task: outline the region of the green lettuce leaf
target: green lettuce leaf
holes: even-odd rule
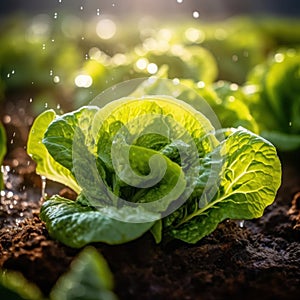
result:
[[[166,230],[166,234],[178,239],[191,243],[195,243],[205,236],[212,232],[220,222],[228,218],[233,219],[250,219],[262,216],[265,207],[271,204],[274,199],[281,182],[281,166],[274,146],[262,138],[250,132],[243,129],[234,130],[231,135],[216,148],[212,152],[218,152],[223,159],[221,172],[215,180],[220,185],[216,194],[209,202],[200,202],[197,198],[191,199],[172,215],[166,218],[165,222]],[[204,169],[201,174],[205,174],[208,171]]]
[[[135,239],[141,236],[153,226],[154,222],[142,223],[130,223],[131,219],[130,210],[119,208],[110,207],[97,210],[89,206],[84,206],[77,202],[57,196],[53,196],[43,204],[41,209],[40,218],[46,223],[46,227],[52,237],[71,247],[78,248],[82,247],[87,244],[94,242],[104,242],[108,244],[121,244]],[[137,213],[146,214],[146,211],[137,211]],[[125,222],[116,220],[121,217]]]
[[[108,265],[104,258],[92,247],[86,247],[71,264],[70,270],[59,278],[51,292],[50,296],[51,300],[85,300],[89,299],[114,300],[118,299],[112,291],[113,287],[113,278]]]
[[[1,122],[0,124],[0,165],[1,167],[2,163],[4,157],[6,153],[6,135],[5,130]],[[0,169],[0,190],[2,190],[4,186],[3,183],[3,175]]]
[[[96,113],[100,109],[97,107],[83,107],[73,112],[65,114],[66,115],[56,117],[51,123],[51,126],[47,127],[43,137],[42,142],[46,147],[49,153],[54,159],[57,162],[72,172],[73,166],[72,159],[73,145],[74,135],[77,134],[76,130],[82,132],[86,139],[91,138],[90,134],[92,130],[92,125],[91,121]],[[87,139],[85,144],[90,145]]]
[[[51,122],[55,120],[57,114],[52,110],[48,110],[43,113],[36,118],[33,124],[29,134],[27,145],[27,152],[37,164],[36,171],[38,175],[44,176],[49,179],[63,184],[71,188],[76,192],[79,193],[81,190],[76,181],[70,170],[65,167],[55,160],[50,154],[45,146],[42,142],[45,133],[47,129]]]
[[[0,270],[0,299],[15,300],[40,300],[44,299],[43,295],[37,287],[33,284],[27,281],[21,273],[13,271],[4,270]]]

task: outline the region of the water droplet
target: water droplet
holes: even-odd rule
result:
[[[245,221],[244,220],[240,220],[239,222],[238,220],[238,224],[240,228],[244,228],[244,223]]]
[[[86,39],[82,36],[81,39],[82,40]]]
[[[49,75],[52,76],[53,76],[53,70],[50,70]]]
[[[198,11],[194,11],[193,13],[193,17],[196,19],[199,18],[200,15]]]
[[[6,194],[7,199],[8,198],[12,198],[14,194],[13,193],[12,191],[8,191]]]
[[[29,102],[32,103],[33,99],[31,98],[30,97]]]
[[[5,124],[9,124],[11,121],[11,116],[7,115],[5,115],[3,119],[3,121]]]
[[[42,44],[42,50],[45,50],[46,49],[46,45],[44,44]]]
[[[175,78],[172,80],[174,85],[176,85],[180,84],[180,80],[177,78]]]
[[[235,91],[237,91],[239,87],[236,83],[232,83],[231,85],[230,83],[230,90]]]
[[[100,14],[100,9],[98,7],[97,12],[97,16],[101,15]]]
[[[183,0],[175,0],[178,1],[176,2],[180,4],[183,3]]]
[[[136,67],[140,70],[142,70],[146,69],[147,66],[149,62],[148,61],[146,58],[141,58],[139,59],[138,59],[136,63]]]
[[[284,61],[284,55],[281,53],[276,53],[274,57],[275,61],[275,62],[280,63]]]
[[[41,184],[42,182],[41,187],[41,196],[44,200],[45,199],[47,195],[46,192],[46,188],[47,180],[45,176],[41,176]]]
[[[13,144],[14,143],[14,139],[11,139],[10,144]]]
[[[12,70],[11,74],[15,74],[15,70]]]
[[[7,76],[7,78],[10,78],[10,73],[8,73]]]
[[[80,7],[81,12],[84,8],[83,6],[80,6]]]
[[[51,42],[55,42],[55,39],[51,39]]]
[[[55,83],[59,83],[60,81],[60,77],[56,75],[55,77],[54,75],[53,82]]]
[[[290,128],[292,126],[292,122],[290,120],[289,124]]]
[[[61,108],[60,104],[57,104],[57,109],[60,109]]]
[[[45,108],[48,108],[48,103],[46,101],[45,106]]]
[[[232,58],[233,61],[236,62],[238,61],[238,56],[237,55],[233,55]]]
[[[103,39],[109,39],[113,37],[116,33],[117,29],[116,24],[110,19],[103,19],[99,21],[97,25],[96,30],[98,36]]]
[[[151,74],[155,74],[158,70],[158,68],[156,64],[154,63],[150,63],[147,67],[147,71]]]
[[[3,166],[2,164],[1,168],[1,172],[3,175],[3,180],[5,187],[6,185],[9,177],[10,167],[8,166]],[[1,195],[2,197],[2,194]]]
[[[88,60],[89,59],[89,55],[87,54],[85,54],[85,59]]]
[[[92,77],[88,75],[80,74],[82,75],[78,75],[75,79],[75,84],[78,88],[79,87],[87,88],[91,86],[93,82]]]
[[[115,7],[115,3],[114,4],[113,2],[112,7]]]
[[[198,29],[190,27],[185,32],[185,36],[188,40],[192,42],[196,42],[200,43],[204,41],[205,37],[205,34],[201,31]]]
[[[62,3],[62,0],[58,0],[59,3]]]
[[[58,15],[58,13],[56,11],[54,14],[54,19],[57,19]]]
[[[199,81],[197,84],[197,87],[200,88],[204,88],[205,87],[205,83],[203,81]]]

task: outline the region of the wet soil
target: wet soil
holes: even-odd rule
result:
[[[274,203],[267,208],[263,217],[257,220],[245,221],[244,227],[239,227],[239,222],[229,220],[221,223],[215,231],[195,245],[190,245],[177,241],[156,245],[149,233],[137,240],[120,246],[109,246],[98,243],[94,245],[107,260],[115,277],[115,291],[120,299],[298,299],[300,292],[300,161],[299,152],[281,156],[283,171],[282,185]],[[32,118],[20,118],[15,110],[10,116],[10,121],[5,124],[9,135],[8,142],[9,150],[5,162],[11,168],[8,172],[5,191],[1,193],[0,212],[0,267],[22,272],[27,279],[37,284],[46,296],[59,276],[68,270],[69,265],[79,251],[65,246],[51,239],[38,216],[41,200],[41,179],[34,173],[35,165],[26,154],[25,143],[29,126],[32,122]],[[65,194],[70,192],[61,186],[48,182],[47,194],[59,193]],[[17,143],[10,143],[11,138],[15,139]]]

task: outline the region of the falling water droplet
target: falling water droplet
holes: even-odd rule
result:
[[[45,176],[41,176],[41,196],[44,200],[45,199],[47,195],[46,192],[46,188],[47,180]]]
[[[232,57],[232,60],[235,62],[239,61],[238,60],[238,56],[234,54]]]
[[[54,76],[53,81],[55,83],[59,83],[60,81],[60,77],[58,76]]]
[[[6,186],[9,176],[10,175],[8,175],[10,171],[10,167],[9,166],[5,166],[1,165],[1,172],[3,175],[3,181],[5,186]]]
[[[9,191],[6,193],[6,197],[10,199],[10,197],[11,199],[14,195],[12,191]],[[10,207],[11,210],[13,207]]]
[[[30,97],[29,102],[32,103],[33,99],[31,98]]]
[[[100,9],[98,7],[97,12],[97,16],[101,15],[100,14]]]
[[[54,19],[57,19],[58,15],[58,13],[56,11],[54,14]]]
[[[239,222],[238,220],[238,224],[240,228],[244,228],[244,223],[245,221],[244,220],[240,220]]]
[[[80,6],[80,10],[83,10],[85,8],[82,6]]]
[[[200,15],[198,11],[194,11],[193,13],[193,17],[196,19],[199,18]]]

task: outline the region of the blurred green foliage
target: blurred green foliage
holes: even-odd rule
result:
[[[0,32],[0,100],[13,94],[22,95],[31,95],[34,99],[31,107],[35,116],[47,108],[58,108],[64,111],[69,111],[89,103],[101,92],[118,83],[131,79],[158,75],[161,69],[167,66],[168,78],[191,81],[188,85],[199,91],[214,108],[223,125],[230,126],[242,125],[255,132],[275,130],[291,134],[298,134],[297,121],[291,119],[290,115],[294,109],[289,103],[294,101],[290,95],[284,103],[279,99],[284,93],[282,89],[276,87],[284,77],[278,67],[271,67],[269,57],[275,54],[283,48],[290,52],[299,49],[300,41],[300,21],[293,19],[237,17],[218,22],[202,22],[198,20],[177,20],[173,22],[164,22],[146,18],[132,21],[109,16],[100,16],[84,22],[78,17],[70,15],[62,15],[54,20],[48,15],[38,15],[32,18],[14,16],[2,21]],[[274,116],[270,113],[264,118],[260,118],[257,106],[252,103],[256,101],[266,102],[266,92],[249,93],[249,85],[255,85],[264,90],[275,89],[278,96],[270,97],[282,106],[282,110],[278,106]],[[278,77],[271,88],[264,84],[265,78]],[[238,91],[231,90],[232,84],[237,84]],[[263,111],[265,103],[259,106]],[[270,72],[274,75],[265,75]],[[294,86],[298,84],[297,79]]]

